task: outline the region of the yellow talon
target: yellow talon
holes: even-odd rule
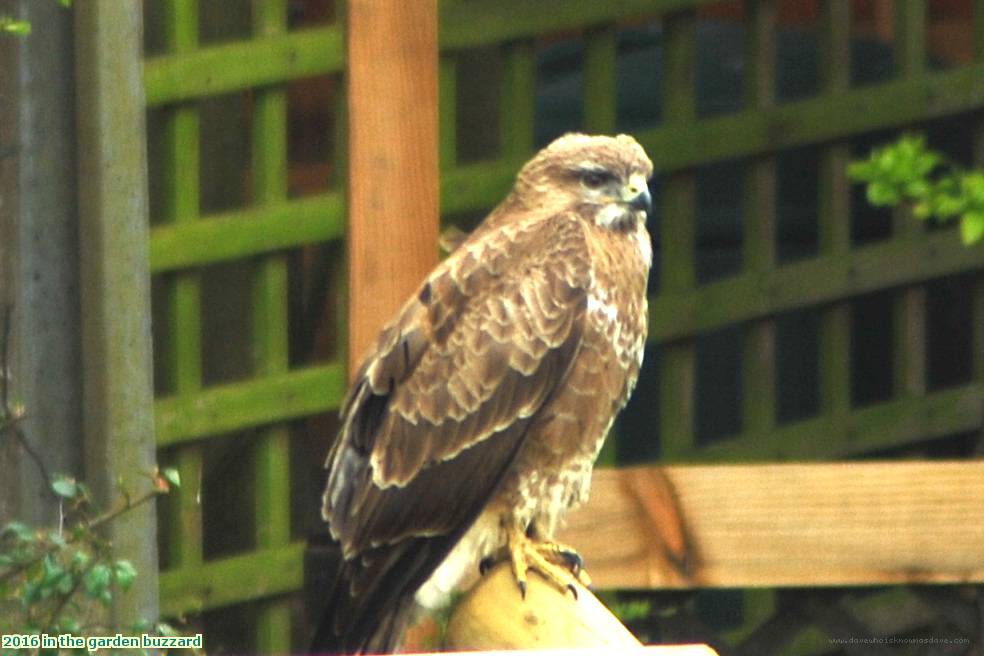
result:
[[[522,530],[514,529],[509,532],[508,547],[513,574],[521,594],[525,598],[527,587],[528,571],[532,569],[541,574],[546,580],[562,590],[569,590],[577,597],[576,582],[587,587],[592,581],[584,570],[582,558],[571,547],[553,542],[537,541],[529,537]]]

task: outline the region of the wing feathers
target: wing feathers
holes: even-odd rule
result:
[[[562,216],[482,233],[481,238],[464,243],[438,268],[402,310],[396,322],[382,332],[375,351],[364,364],[343,409],[343,428],[327,462],[330,470],[323,510],[333,537],[341,543],[345,555],[350,598],[336,599],[335,632],[391,618],[374,615],[393,590],[417,590],[487,503],[521,446],[528,427],[564,378],[580,346],[587,301],[586,290],[591,273],[581,227],[572,217]]]

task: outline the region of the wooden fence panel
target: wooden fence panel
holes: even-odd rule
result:
[[[578,546],[598,588],[653,588],[866,585],[914,583],[963,583],[984,581],[984,462],[930,462],[732,465],[698,465],[658,468],[639,467],[597,470],[589,503],[571,515],[560,539]],[[686,553],[686,564],[672,555]]]

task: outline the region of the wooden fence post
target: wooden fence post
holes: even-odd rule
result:
[[[349,175],[348,179],[350,304],[349,319],[349,371],[353,370],[382,327],[436,263],[439,210],[438,179],[437,5],[435,0],[347,0]]]
[[[113,0],[89,0],[75,4],[80,232],[85,470],[99,501],[105,504],[118,495],[118,485],[131,492],[147,488],[146,474],[156,463],[153,419],[147,171],[142,64],[142,3]],[[119,517],[107,530],[117,555],[130,559],[139,573],[135,586],[115,603],[113,621],[124,629],[139,619],[156,620],[158,609],[157,550],[155,504],[145,504]]]
[[[7,363],[0,363],[0,375],[8,375],[8,405],[22,404],[25,414],[20,424],[24,438],[40,462],[36,462],[19,441],[7,434],[0,435],[0,524],[15,518],[37,524],[56,521],[59,508],[38,463],[50,474],[81,475],[81,378],[78,281],[78,227],[76,222],[75,113],[71,98],[75,87],[72,66],[72,12],[56,3],[19,0],[3,4],[5,12],[30,21],[35,30],[27,37],[0,36],[0,150],[0,350],[6,348]],[[5,320],[9,320],[10,335],[3,334]]]

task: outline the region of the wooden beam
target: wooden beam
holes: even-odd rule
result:
[[[521,597],[508,564],[503,563],[485,577],[456,606],[448,623],[443,649],[466,650],[548,650],[552,656],[560,656],[558,650],[575,648],[581,656],[594,653],[647,654],[654,656],[713,656],[717,654],[707,645],[670,645],[645,648],[613,614],[588,590],[579,586],[577,598],[535,575],[531,576],[526,597]]]
[[[927,462],[690,466],[596,471],[590,502],[571,516],[559,539],[576,547],[585,558],[587,569],[599,588],[656,588],[913,584],[984,582],[984,462]],[[672,563],[667,554],[681,551],[660,536],[684,534],[690,555],[687,566]],[[668,528],[662,516],[675,516],[666,506],[678,503],[682,526]],[[665,495],[668,481],[672,496]]]
[[[123,489],[132,494],[147,488],[147,474],[156,465],[153,408],[148,206],[145,113],[142,74],[142,3],[93,0],[74,5],[77,113],[81,315],[85,472],[100,505],[107,508]],[[116,558],[128,558],[140,574],[133,589],[114,597],[113,618],[116,626],[130,627],[140,620],[155,621],[158,615],[157,542],[156,504],[145,504],[115,519],[106,530]]]
[[[349,206],[350,337],[349,366],[352,372],[366,348],[374,341],[378,332],[437,262],[438,216],[438,86],[437,11],[436,0],[349,0],[347,29],[349,158],[348,196]]]
[[[534,574],[529,580],[526,598],[521,597],[508,563],[502,563],[486,576],[457,604],[448,624],[445,648],[467,650],[556,648],[580,646],[587,647],[631,648],[642,645],[595,596],[579,585],[577,599],[569,592],[563,591]]]

